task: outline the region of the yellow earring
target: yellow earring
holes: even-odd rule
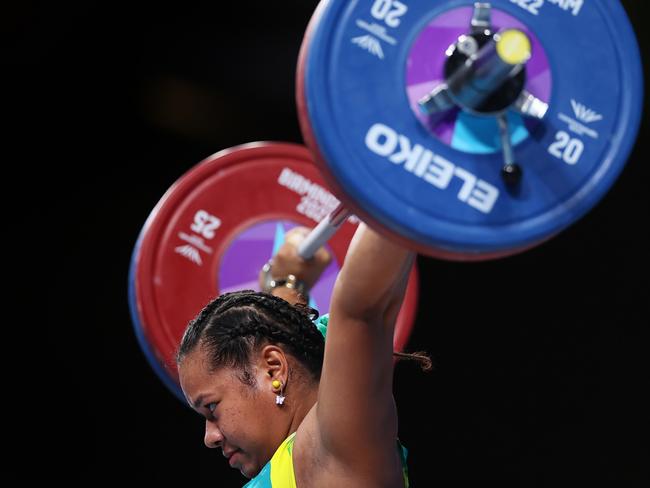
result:
[[[283,390],[283,385],[281,381],[277,380],[273,380],[272,383],[272,387],[276,390],[280,390],[279,394],[276,395],[276,404],[281,406],[284,402],[285,398]]]

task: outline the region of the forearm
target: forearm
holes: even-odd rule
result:
[[[335,286],[332,300],[340,311],[351,318],[383,317],[396,301],[401,301],[412,264],[415,257],[415,253],[383,237],[365,225],[361,223],[351,243]]]

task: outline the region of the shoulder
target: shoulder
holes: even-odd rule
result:
[[[401,450],[401,444],[394,440],[386,445],[385,457],[368,462],[360,452],[358,458],[341,459],[326,449],[322,441],[316,416],[316,404],[305,418],[298,429],[293,444],[292,456],[294,479],[297,487],[314,486],[348,486],[363,487],[392,486],[400,487],[404,486],[406,452]]]

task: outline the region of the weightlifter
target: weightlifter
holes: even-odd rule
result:
[[[181,387],[189,404],[205,418],[205,445],[210,448],[220,448],[231,466],[250,479],[246,488],[279,487],[369,487],[409,487],[405,448],[398,442],[398,416],[392,393],[393,373],[393,337],[396,320],[415,255],[380,236],[362,223],[357,230],[333,289],[330,313],[314,321],[316,311],[306,306],[307,293],[332,258],[323,247],[308,261],[298,256],[297,247],[308,231],[304,228],[293,229],[265,272],[272,279],[265,281],[267,292],[243,291],[223,294],[208,304],[188,326],[180,344],[177,361]],[[421,353],[395,355],[418,360],[424,369],[430,368],[430,360]]]

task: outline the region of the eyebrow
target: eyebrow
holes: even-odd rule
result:
[[[200,408],[204,398],[204,395],[200,394],[194,402],[193,405],[195,409],[199,409]]]

